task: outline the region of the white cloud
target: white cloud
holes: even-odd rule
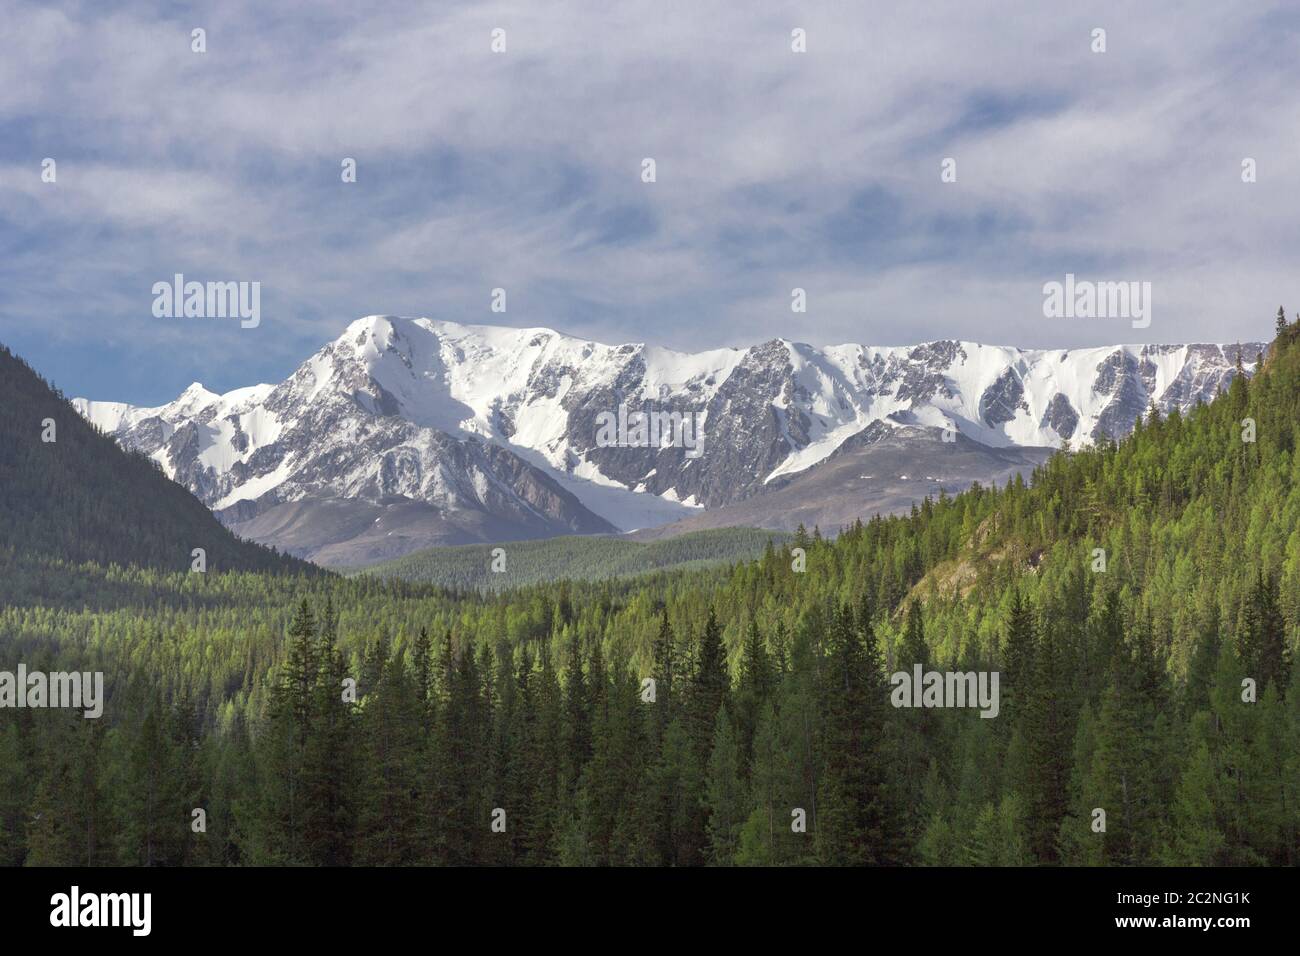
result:
[[[697,349],[780,335],[823,343],[956,337],[1043,346],[1109,342],[1134,332],[1104,326],[1053,327],[1041,319],[1041,283],[1069,272],[1154,281],[1157,299],[1150,340],[1236,340],[1267,335],[1272,309],[1291,292],[1298,160],[1292,142],[1300,105],[1288,65],[1299,19],[1283,3],[1243,2],[1231,10],[1112,3],[1071,10],[1039,3],[887,5],[693,3],[404,5],[315,4],[290,17],[249,1],[191,10],[10,3],[0,65],[0,121],[11,134],[0,155],[0,216],[25,249],[1,267],[0,338],[41,306],[52,325],[91,348],[105,326],[128,332],[141,354],[163,341],[179,361],[173,330],[158,331],[137,291],[174,270],[262,280],[272,307],[257,340],[208,330],[191,337],[197,363],[280,363],[280,370],[361,313],[410,312],[487,322],[488,289],[509,288],[512,323]],[[808,288],[811,310],[795,322],[787,302],[792,285]],[[57,187],[39,183],[39,160],[50,154],[61,162]],[[341,157],[358,159],[359,183],[339,183]],[[958,183],[939,183],[939,161],[957,157]],[[1092,26],[1108,29],[1108,53],[1088,50]],[[789,30],[808,30],[809,53],[790,53]],[[1259,161],[1259,183],[1240,183],[1242,157]],[[659,182],[639,182],[641,157],[657,159]],[[207,29],[208,53],[189,52],[191,27]],[[489,31],[505,27],[510,51],[491,54]]]

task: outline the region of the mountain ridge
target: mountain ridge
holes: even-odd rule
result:
[[[1133,345],[1064,350],[1027,350],[946,339],[914,346],[814,346],[778,338],[754,346],[687,353],[643,343],[608,345],[541,328],[518,328],[377,315],[356,320],[279,384],[251,386],[218,395],[195,383],[172,403],[150,408],[75,399],[77,409],[124,444],[149,455],[240,532],[310,555],[328,552],[333,563],[390,558],[419,547],[653,528],[750,499],[775,483],[825,462],[840,446],[877,422],[891,428],[945,429],[988,448],[1049,447],[1124,436],[1147,407],[1184,410],[1228,387],[1240,353],[1247,374],[1264,345]],[[267,528],[286,524],[271,511],[311,501],[345,502],[357,514],[344,523],[355,530],[362,510],[379,526],[389,506],[423,504],[421,529],[404,536],[397,529],[316,542],[302,518],[296,522],[304,543],[294,544]],[[697,458],[684,446],[602,442],[601,423],[615,414],[691,415],[702,424],[703,445]]]

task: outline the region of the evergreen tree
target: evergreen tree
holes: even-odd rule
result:
[[[869,621],[858,619],[846,604],[833,617],[825,669],[826,679],[821,691],[824,709],[822,720],[822,772],[820,783],[816,837],[817,856],[821,862],[836,865],[865,865],[887,862],[886,831],[893,824],[887,813],[883,737],[888,692],[877,656],[867,648],[876,646]]]
[[[317,672],[310,713],[312,732],[302,751],[302,781],[304,796],[305,855],[313,864],[331,866],[346,865],[351,862],[353,849],[352,835],[356,817],[356,774],[355,704],[348,699],[346,682],[349,678],[344,657],[336,645],[337,621],[332,605],[327,603],[315,656]],[[427,648],[427,637],[422,630],[422,640]]]
[[[708,859],[714,865],[728,865],[733,862],[738,848],[740,830],[746,815],[746,802],[744,788],[741,778],[741,755],[733,722],[724,703],[718,714],[707,779],[708,833]]]
[[[1218,864],[1225,841],[1217,823],[1215,805],[1216,774],[1208,744],[1202,742],[1193,752],[1179,783],[1175,803],[1172,809],[1172,824],[1170,842],[1165,854],[1165,862],[1175,866],[1212,866]]]
[[[1023,722],[1026,753],[1024,772],[1018,788],[1023,797],[1029,821],[1029,848],[1039,862],[1055,862],[1058,858],[1057,834],[1068,807],[1067,788],[1070,770],[1070,746],[1074,732],[1065,702],[1068,698],[1066,687],[1067,678],[1061,660],[1061,651],[1053,634],[1047,633],[1038,640],[1034,653],[1034,679],[1025,697]]]
[[[1276,579],[1259,571],[1245,607],[1245,626],[1241,637],[1240,656],[1250,675],[1256,677],[1261,692],[1271,686],[1284,693],[1290,682],[1290,656],[1286,641],[1285,622],[1280,609]]]
[[[1000,678],[1000,714],[1008,725],[1014,723],[1019,716],[1018,712],[1021,701],[1028,697],[1034,672],[1034,634],[1031,608],[1023,601],[1019,588],[1014,588],[1002,656],[1002,674]]]
[[[196,799],[190,788],[187,741],[172,730],[175,717],[161,701],[155,698],[130,745],[128,771],[120,800],[118,835],[121,857],[132,865],[149,866],[179,865],[183,863]]]
[[[776,678],[766,647],[755,621],[751,616],[746,636],[741,663],[739,683],[737,689],[737,721],[742,775],[747,779],[752,762],[754,736],[760,714],[775,686]]]

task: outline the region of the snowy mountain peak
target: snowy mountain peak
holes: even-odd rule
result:
[[[851,344],[821,347],[779,338],[750,347],[686,353],[642,343],[607,345],[545,329],[463,324],[439,319],[373,315],[356,320],[277,385],[254,386],[218,395],[196,382],[168,405],[151,409],[76,400],[82,414],[129,445],[154,456],[166,471],[232,520],[245,521],[297,501],[420,502],[454,527],[446,536],[474,541],[490,517],[525,535],[656,525],[699,509],[736,502],[827,459],[837,448],[869,427],[950,428],[985,447],[1052,446],[1125,435],[1148,407],[1185,410],[1225,388],[1234,374],[1238,348],[1218,345],[1124,345],[1068,350],[1030,350],[953,340],[885,347]],[[698,455],[671,441],[600,440],[601,422],[644,412],[698,422],[703,435]],[[1248,373],[1263,344],[1240,346]]]
[[[171,405],[179,414],[192,414],[201,410],[219,399],[219,395],[206,389],[200,382],[194,382],[184,390]]]

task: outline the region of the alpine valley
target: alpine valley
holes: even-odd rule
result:
[[[1239,366],[1250,375],[1264,344],[1123,345],[1071,350],[1030,350],[950,340],[896,348],[855,345],[820,347],[778,339],[745,348],[684,353],[644,344],[605,345],[544,329],[466,325],[424,318],[372,316],[355,321],[280,383],[255,385],[218,395],[195,383],[169,404],[151,408],[79,398],[75,409],[127,448],[148,455],[240,536],[328,566],[363,566],[436,546],[635,531],[656,538],[702,528],[744,525],[792,531],[800,523],[833,533],[858,517],[904,510],[925,497],[1025,475],[1065,443],[1078,447],[1125,436],[1149,409],[1184,412],[1226,390]],[[699,448],[598,442],[600,423],[621,411],[675,413],[701,425]]]

